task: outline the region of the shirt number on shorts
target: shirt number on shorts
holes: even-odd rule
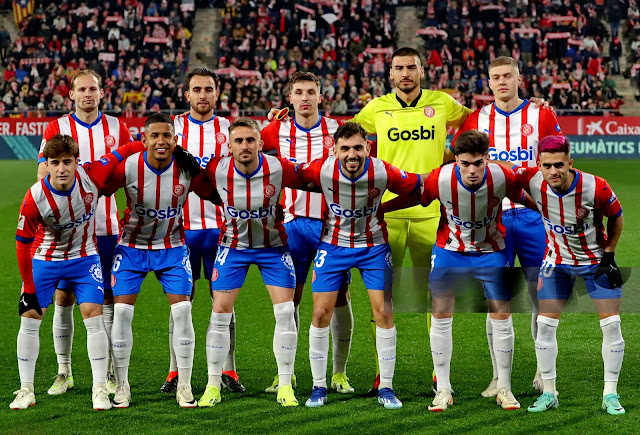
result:
[[[437,255],[433,254],[431,256],[431,267],[434,268],[436,256]]]
[[[220,265],[224,265],[227,256],[229,252],[229,248],[224,248],[222,249],[218,249],[215,262],[219,264]]]
[[[114,272],[118,271],[121,264],[122,263],[120,263],[123,257],[122,254],[117,254],[115,255],[114,255],[112,263],[112,271]]]
[[[318,250],[314,260],[315,267],[320,268],[323,266],[327,252],[326,250]]]
[[[547,262],[546,261],[541,265],[540,274],[541,275],[545,277],[549,277],[552,276],[555,265],[553,264],[555,263]]]

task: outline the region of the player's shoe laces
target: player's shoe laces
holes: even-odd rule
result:
[[[74,385],[73,376],[69,376],[63,373],[57,375],[53,384],[48,390],[48,395],[59,395],[63,394],[67,391],[73,389]]]
[[[298,406],[298,402],[295,396],[294,391],[291,385],[285,385],[287,386],[282,386],[278,388],[277,395],[277,402],[281,404],[283,407],[287,407]]]
[[[402,408],[402,403],[396,396],[394,392],[391,388],[383,388],[379,389],[378,398],[378,403],[383,405],[387,409],[397,409]]]
[[[545,412],[545,411],[557,408],[559,405],[557,398],[551,393],[547,392],[538,397],[535,403],[527,408],[527,411],[536,413],[539,412]]]
[[[35,405],[36,401],[34,392],[30,391],[27,387],[22,387],[21,389],[16,391],[13,393],[16,397],[10,405],[11,409],[19,410],[26,409],[30,406]]]
[[[108,372],[107,374],[106,381],[106,385],[107,393],[110,394],[115,394],[116,388],[117,388],[116,384],[116,380],[115,376],[112,372]]]
[[[502,387],[497,391],[496,400],[497,404],[501,405],[504,410],[513,410],[520,409],[521,405],[515,397],[510,389],[506,387]]]
[[[327,401],[327,389],[323,387],[314,386],[311,394],[310,398],[306,401],[305,406],[314,408],[323,406]]]
[[[270,393],[277,393],[279,388],[279,375],[275,375],[273,383],[268,387],[265,390],[265,392]],[[291,380],[292,389],[297,387],[296,377],[295,374],[293,374]]]
[[[497,383],[498,379],[497,378],[493,378],[489,385],[485,390],[481,392],[481,396],[486,398],[490,397],[494,397],[498,394]]]
[[[364,396],[367,397],[376,397],[378,396],[378,392],[380,381],[380,375],[378,374],[375,379],[373,385]]]
[[[217,404],[221,402],[221,397],[220,390],[216,387],[211,385],[207,385],[204,393],[201,398],[198,402],[198,407],[212,407]]]
[[[113,406],[116,408],[127,408],[130,406],[131,398],[131,394],[129,386],[122,385],[117,387],[113,401]]]
[[[349,379],[345,373],[335,373],[332,377],[331,384],[331,388],[336,389],[337,392],[342,393],[352,393],[356,390],[349,384]]]
[[[619,402],[619,395],[615,393],[611,393],[603,397],[602,405],[602,409],[607,411],[608,414],[613,415],[622,415],[626,412]]]
[[[178,372],[170,372],[160,390],[161,392],[166,393],[174,393],[177,391],[178,379]]]
[[[441,412],[445,410],[453,404],[453,398],[451,392],[448,390],[439,390],[436,394],[432,404],[428,406],[428,411]]]
[[[92,397],[93,409],[97,411],[103,410],[107,410],[112,408],[112,404],[109,397],[106,385],[98,387],[94,387],[92,390]]]
[[[194,408],[198,406],[198,404],[195,399],[192,393],[191,385],[181,385],[177,388],[176,399],[177,402],[181,408]]]
[[[226,372],[222,372],[222,382],[223,386],[232,392],[240,393],[246,391],[246,389],[240,381],[238,374],[234,371],[228,371]]]

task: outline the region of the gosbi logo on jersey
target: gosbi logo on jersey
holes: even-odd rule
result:
[[[94,194],[90,192],[84,196],[83,201],[87,205],[92,203],[94,199]]]
[[[354,209],[344,209],[338,204],[333,203],[328,206],[334,215],[346,218],[360,218],[367,217],[373,215],[377,213],[379,207],[379,203],[377,203],[372,207],[365,207]]]
[[[499,151],[494,147],[489,147],[489,154],[490,160],[511,161],[535,161],[534,149],[531,145],[528,149],[523,149],[519,147],[508,151],[504,150]]]
[[[268,184],[264,186],[264,193],[265,197],[270,198],[274,196],[276,192],[276,187],[272,184]]]
[[[586,218],[589,214],[590,212],[588,208],[584,207],[579,207],[576,211],[576,215],[578,218],[582,219]]]
[[[323,144],[324,148],[329,149],[331,149],[334,145],[334,141],[333,137],[329,136],[324,136],[323,139]]]
[[[54,231],[68,230],[82,225],[90,221],[94,214],[96,208],[92,208],[90,212],[84,214],[73,221],[65,223],[61,223],[48,225],[48,229],[49,228]]]
[[[527,136],[527,137],[533,134],[534,129],[532,125],[527,123],[528,124],[523,124],[521,127],[521,133],[523,136]]]
[[[209,161],[215,157],[214,153],[209,156],[205,156],[203,157],[202,158],[198,156],[194,156],[195,160],[199,163],[202,168],[205,169]]]
[[[584,225],[575,225],[577,224],[565,225],[565,226],[553,224],[549,219],[543,217],[543,220],[549,229],[554,232],[558,234],[573,235],[577,235],[583,233],[589,229],[589,224],[584,222]]]
[[[485,216],[482,220],[472,221],[464,221],[460,218],[450,213],[451,219],[455,225],[459,226],[466,229],[479,229],[487,227],[495,220],[496,213],[490,216]]]
[[[232,206],[227,206],[226,211],[231,218],[242,219],[248,220],[249,219],[260,219],[265,218],[269,216],[274,215],[275,207],[276,206],[272,205],[266,208],[261,206],[256,210],[239,210]]]
[[[111,135],[107,135],[104,139],[105,145],[110,148],[112,148],[116,146],[116,141],[115,137]]]
[[[367,194],[368,198],[373,199],[379,196],[381,192],[380,189],[373,187],[375,188],[369,189]]]
[[[173,188],[173,195],[177,197],[184,195],[185,189],[184,185],[180,184],[176,184]]]
[[[217,132],[215,136],[217,144],[219,144],[221,145],[227,142],[227,137],[224,133],[220,132]]]
[[[424,108],[424,115],[429,118],[431,118],[436,115],[434,114],[436,113],[434,108],[430,106],[428,106]]]
[[[420,129],[408,130],[404,130],[400,131],[398,128],[394,127],[388,130],[388,139],[393,142],[400,140],[429,140],[435,138],[435,125],[432,125],[430,129],[425,127],[421,125]]]
[[[175,218],[182,213],[182,205],[180,205],[176,208],[169,206],[167,208],[163,209],[146,208],[143,204],[138,204],[137,202],[134,206],[135,213],[139,216],[145,216],[152,219],[158,219],[158,220]]]

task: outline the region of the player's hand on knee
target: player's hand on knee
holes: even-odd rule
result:
[[[34,310],[42,317],[43,313],[38,301],[35,293],[28,293],[24,292],[20,295],[19,304],[19,315],[21,316],[30,310]]]
[[[621,273],[615,261],[614,252],[605,252],[598,266],[595,275],[595,279],[599,278],[603,274],[607,276],[610,285],[612,289],[620,287],[623,285],[623,281]]]

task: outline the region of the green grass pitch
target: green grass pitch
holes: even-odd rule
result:
[[[479,396],[492,377],[484,329],[484,314],[456,314],[454,322],[454,349],[452,365],[452,383],[455,390],[454,406],[441,415],[426,411],[431,398],[431,362],[424,313],[397,313],[398,354],[394,387],[404,406],[400,411],[386,411],[373,399],[359,396],[368,389],[375,373],[369,323],[369,304],[360,278],[356,272],[352,288],[355,328],[348,372],[357,394],[349,395],[330,393],[328,404],[320,409],[308,409],[303,406],[312,386],[308,357],[308,329],[311,318],[311,292],[307,289],[301,308],[301,329],[296,363],[298,408],[283,408],[263,389],[271,382],[276,369],[272,348],[273,315],[271,305],[257,270],[252,269],[237,302],[237,369],[248,391],[241,396],[223,391],[223,402],[212,409],[180,410],[173,397],[158,392],[168,369],[168,347],[167,330],[169,307],[155,278],[150,276],[143,285],[134,320],[134,346],[130,372],[133,400],[131,408],[97,413],[90,408],[91,376],[86,350],[86,335],[79,311],[75,311],[74,369],[75,389],[58,398],[46,395],[57,369],[51,335],[52,312],[47,315],[41,327],[41,347],[35,378],[37,405],[24,412],[12,411],[8,406],[19,383],[14,344],[19,326],[17,307],[20,279],[15,257],[14,237],[19,205],[36,172],[34,162],[0,161],[3,189],[0,199],[0,230],[1,234],[0,291],[4,301],[0,306],[3,329],[0,351],[3,383],[0,392],[0,433],[117,433],[290,432],[313,433],[347,432],[370,433],[493,433],[576,432],[637,433],[640,426],[640,316],[637,309],[637,279],[633,274],[625,289],[622,314],[626,353],[618,389],[628,415],[611,417],[600,410],[602,387],[601,335],[596,313],[565,313],[558,332],[559,349],[558,370],[559,409],[539,415],[528,415],[524,410],[505,412],[493,401]],[[637,187],[639,161],[577,160],[576,167],[606,177],[624,206],[625,228],[617,252],[618,264],[630,267],[639,266],[640,204]],[[530,314],[514,314],[516,341],[512,390],[525,408],[536,399],[530,385],[535,369],[535,355],[529,328]],[[205,336],[211,305],[205,283],[200,280],[194,306],[194,323],[197,343],[193,375],[194,394],[199,398],[206,384]],[[580,300],[590,307],[587,297]]]

